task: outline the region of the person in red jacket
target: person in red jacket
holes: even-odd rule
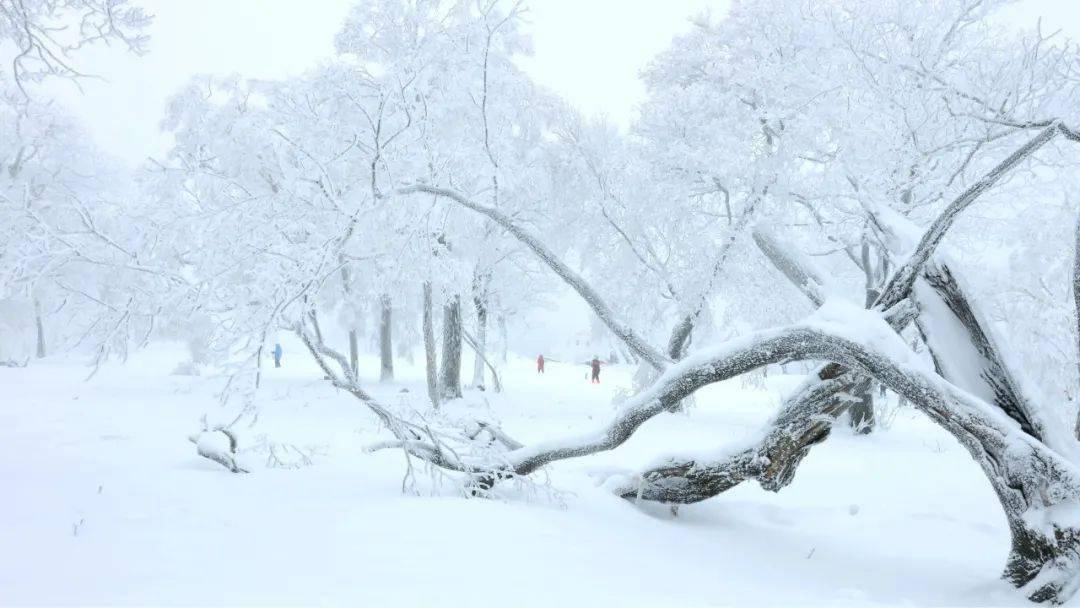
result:
[[[545,370],[545,360],[542,354],[540,354],[537,359],[537,374],[543,374]]]
[[[599,377],[600,373],[600,360],[595,355],[591,362],[591,383],[600,383]]]

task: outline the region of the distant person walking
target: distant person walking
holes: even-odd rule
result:
[[[280,343],[276,343],[273,352],[274,360],[275,364],[275,368],[281,368],[281,363],[282,355],[283,351]]]
[[[545,374],[545,361],[544,357],[541,353],[537,359],[537,374]]]
[[[591,362],[591,382],[598,384],[600,383],[600,360],[595,355]]]

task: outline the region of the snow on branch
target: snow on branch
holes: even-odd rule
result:
[[[225,427],[216,427],[189,436],[189,441],[196,445],[197,453],[201,456],[218,463],[233,473],[248,473],[249,471],[240,466],[237,460],[238,439],[234,433]]]
[[[0,41],[7,37],[15,45],[16,55],[11,61],[11,69],[15,83],[23,94],[27,95],[25,84],[42,80],[48,77],[57,77],[75,80],[90,77],[73,64],[72,57],[79,50],[97,43],[119,42],[137,56],[147,53],[149,37],[144,33],[153,19],[140,7],[131,5],[125,0],[20,0],[13,2],[0,2]]]
[[[1080,131],[1075,130],[1070,128],[1063,124],[1058,124],[1059,128],[1062,134],[1068,139],[1075,142],[1080,143]]]
[[[1006,364],[999,345],[977,306],[967,295],[960,279],[952,270],[944,253],[935,250],[923,267],[920,278],[915,281],[910,298],[918,307],[917,326],[941,375],[950,382],[995,405],[1020,424],[1024,431],[1041,440],[1053,439],[1053,435],[1045,433],[1045,425],[1037,409],[1025,398],[1013,373]],[[920,238],[918,228],[909,220],[884,207],[866,208],[875,226],[882,234],[884,242],[896,253],[910,247]]]
[[[815,306],[819,306],[825,301],[827,293],[826,282],[822,274],[804,258],[793,251],[782,242],[767,226],[759,224],[753,228],[752,237],[759,248],[773,264],[780,271],[797,287],[808,297]]]
[[[1037,409],[1033,407],[1018,388],[1018,383],[1002,358],[1000,349],[974,304],[967,296],[958,279],[946,264],[933,260],[925,266],[921,279],[915,284],[915,297],[920,309],[917,325],[941,375],[958,386],[995,405],[1018,423],[1025,432],[1039,440],[1047,441],[1047,434]]]

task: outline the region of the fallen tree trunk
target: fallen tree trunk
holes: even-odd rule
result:
[[[806,383],[788,399],[787,404],[770,424],[766,435],[748,447],[734,449],[727,453],[704,459],[674,459],[638,474],[633,481],[613,488],[614,492],[624,498],[675,504],[690,504],[711,498],[734,487],[747,480],[757,480],[762,487],[775,492],[791,483],[798,466],[811,447],[827,439],[835,419],[849,406],[848,388],[854,381],[854,375],[837,364],[829,364],[819,369],[812,381]]]
[[[896,271],[873,307],[877,309],[913,297],[920,311],[919,325],[941,375],[950,382],[996,405],[1034,438],[1041,440],[1040,425],[1033,421],[1033,412],[1016,388],[1016,384],[955,278],[944,263],[932,258],[946,232],[962,209],[970,205],[1008,170],[1052,138],[1057,131],[1053,124],[997,165],[986,176],[954,200],[923,234],[917,243],[901,235],[915,232],[905,219],[871,211],[871,218],[898,251],[914,251]],[[789,483],[807,451],[827,437],[833,423],[870,389],[870,382],[839,366],[827,365],[819,368],[799,390],[785,400],[760,441],[742,451],[706,459],[695,458],[680,462],[667,462],[640,474],[647,486],[639,489],[640,498],[668,502],[696,502],[718,494],[747,479],[757,479],[766,490],[777,491]],[[825,288],[821,275],[768,231],[759,227],[754,236],[764,254],[814,303],[821,302]],[[767,468],[746,467],[747,459],[770,463]],[[952,362],[958,358],[978,362],[977,366]],[[891,323],[898,333],[907,323]],[[936,340],[927,334],[948,334]],[[829,380],[830,387],[816,385]]]
[[[1080,470],[1028,434],[997,408],[956,387],[922,366],[891,327],[872,311],[837,303],[825,314],[802,324],[753,334],[697,354],[671,367],[652,387],[629,400],[612,423],[592,433],[523,447],[503,453],[497,462],[455,462],[445,468],[482,475],[484,479],[526,475],[550,463],[613,449],[627,440],[642,424],[698,389],[767,365],[802,360],[829,360],[880,382],[904,397],[953,435],[983,470],[999,498],[1009,524],[1013,541],[1004,576],[1036,601],[1062,601],[1072,593],[1080,564],[1080,530],[1071,515],[1080,507]],[[420,458],[437,448],[415,440],[382,445],[403,448]],[[767,469],[771,463],[745,454],[739,460],[743,470],[752,473]],[[817,387],[818,396],[828,401],[829,391]],[[626,487],[637,489],[640,484],[630,483]],[[774,475],[782,482],[783,472]]]
[[[528,474],[552,462],[613,449],[627,440],[642,424],[703,386],[771,364],[800,360],[831,360],[785,405],[761,443],[714,461],[718,467],[703,466],[694,460],[653,469],[619,490],[623,495],[680,497],[683,502],[704,499],[753,476],[776,488],[786,486],[807,450],[826,437],[834,419],[849,407],[851,394],[870,389],[861,383],[878,381],[912,403],[956,438],[983,469],[1000,500],[1012,533],[1012,546],[1004,576],[1036,601],[1064,601],[1074,593],[1080,564],[1080,532],[1070,515],[1080,506],[1080,472],[1029,431],[1038,431],[1037,424],[1022,425],[996,397],[989,403],[933,373],[922,370],[897,333],[911,318],[895,310],[911,296],[916,281],[922,278],[937,247],[956,217],[1009,171],[1060,132],[1055,121],[951,202],[922,236],[912,254],[889,278],[870,312],[851,307],[830,323],[817,322],[751,335],[667,367],[669,361],[616,321],[594,291],[536,240],[499,212],[479,205],[449,190],[422,185],[401,192],[435,192],[494,220],[524,242],[585,298],[623,341],[662,373],[653,385],[630,399],[612,423],[594,433],[509,450],[496,461],[448,461],[436,445],[406,439],[386,444],[449,469],[473,474],[483,488],[502,477]],[[1011,382],[995,383],[1015,404],[1021,401]],[[875,313],[894,312],[889,328]],[[976,331],[968,329],[968,341],[980,343]],[[988,340],[995,361],[1002,361]],[[852,326],[865,330],[848,334]],[[965,375],[956,381],[971,382]]]
[[[997,406],[1031,436],[1042,441],[1046,440],[1044,425],[1037,415],[1036,411],[1020,391],[1013,374],[1004,363],[997,344],[977,310],[965,293],[959,281],[945,263],[935,262],[927,265],[920,280],[914,285],[915,298],[921,311],[917,324],[940,374],[954,384]]]

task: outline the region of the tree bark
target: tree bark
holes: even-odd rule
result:
[[[441,399],[448,400],[460,398],[462,393],[460,378],[462,348],[461,311],[460,296],[455,295],[444,307],[443,336],[443,348],[439,391]]]
[[[394,376],[393,361],[392,338],[392,308],[389,296],[385,295],[380,297],[380,320],[379,329],[380,351],[380,381],[384,382],[393,380]]]
[[[432,288],[430,281],[423,283],[423,335],[425,354],[425,364],[426,380],[428,395],[433,407],[437,409],[439,405],[439,399],[437,383],[437,371],[436,348],[433,324]]]

